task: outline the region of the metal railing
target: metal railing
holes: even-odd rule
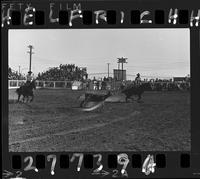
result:
[[[38,81],[37,79],[36,84],[36,88],[71,88],[72,82],[70,81]],[[9,80],[8,83],[8,89],[13,89],[18,88],[23,85],[26,81],[27,80]]]
[[[73,81],[38,81],[37,79],[36,84],[36,88],[42,88],[59,89],[72,89],[72,87]],[[98,85],[98,86],[91,81],[89,84],[83,83],[81,89],[92,90],[119,90],[120,88],[121,82],[118,81],[106,82],[106,85],[103,87],[102,83]],[[156,90],[156,89],[160,88],[163,90],[167,90],[170,85],[172,85],[174,89],[176,88],[181,90],[182,89],[186,89],[190,88],[190,83],[188,82],[152,82],[151,85],[152,90]],[[18,88],[23,85],[26,81],[27,80],[9,80],[8,83],[8,89],[14,89]],[[141,83],[145,83],[144,81]]]

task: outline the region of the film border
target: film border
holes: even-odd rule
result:
[[[76,22],[73,27],[63,26],[48,23],[41,26],[35,25],[29,27],[22,25],[17,26],[11,25],[2,28],[2,59],[8,59],[8,30],[13,29],[52,28],[56,29],[57,28],[96,28],[190,28],[190,32],[191,74],[192,79],[191,98],[191,115],[192,149],[190,152],[186,151],[174,152],[165,152],[161,151],[153,152],[151,151],[139,152],[143,159],[149,154],[156,156],[158,154],[166,154],[166,165],[167,169],[162,169],[156,168],[157,171],[151,176],[156,177],[195,177],[199,176],[200,171],[199,167],[200,157],[199,153],[200,149],[198,138],[200,133],[198,127],[200,123],[198,119],[200,116],[198,105],[200,98],[199,90],[200,88],[199,80],[200,72],[200,33],[199,27],[190,27],[189,23],[181,25],[182,24],[171,25],[173,24],[167,24],[167,19],[165,19],[165,24],[159,25],[153,23],[151,24],[139,25],[134,25],[129,22],[119,23],[113,26],[105,24],[93,24],[86,26]],[[193,3],[182,1],[166,1],[164,2],[152,0],[148,1],[143,0],[142,2],[136,1],[125,1],[127,2],[111,1],[107,2],[101,1],[94,1],[80,1],[82,5],[87,10],[96,9],[115,10],[120,11],[122,7],[126,7],[123,9],[129,20],[130,20],[130,10],[151,10],[154,12],[155,9],[162,10],[166,13],[169,12],[169,8],[176,8],[190,11],[195,10],[197,11],[200,7],[197,1]],[[20,154],[22,160],[28,156],[32,156],[34,160],[36,156],[41,153],[14,153],[8,152],[8,122],[7,121],[2,121],[3,133],[3,162],[5,170],[17,172],[19,170],[13,170],[11,167],[12,156],[18,155]],[[7,110],[8,102],[8,93],[7,88],[8,84],[7,77],[7,72],[8,60],[2,60],[2,87],[3,85],[2,92],[2,119],[8,119],[8,108]],[[70,168],[64,171],[57,166],[56,171],[56,177],[60,177],[65,176],[70,173],[74,174],[74,176],[80,175],[75,171],[76,165],[70,165]],[[36,173],[27,172],[25,177],[30,177],[51,176],[50,167],[47,167]],[[190,168],[180,168],[180,156],[183,154],[190,154]],[[36,1],[31,1],[33,5],[38,6],[38,9],[44,11],[45,13],[49,11],[49,2],[36,3]],[[124,153],[128,154],[129,158],[136,153],[123,151],[121,152],[102,152],[103,158],[107,159],[109,154],[115,154]],[[132,176],[142,178],[146,176],[136,169],[130,172],[128,168],[130,178]],[[42,153],[46,158],[49,154],[54,154],[58,159],[61,154],[67,154],[70,156],[77,152],[56,153]],[[82,167],[80,173],[89,177],[92,173]],[[107,170],[108,167],[107,160],[103,159],[103,164]],[[48,16],[45,15],[45,22],[48,22]],[[65,1],[72,4],[75,1]],[[92,151],[88,154],[95,154],[97,153]],[[44,163],[47,166],[48,160]],[[9,1],[5,1],[5,3],[10,3]],[[59,3],[59,1],[54,1],[55,3]],[[22,162],[22,168],[25,166]],[[174,175],[176,170],[176,176]]]

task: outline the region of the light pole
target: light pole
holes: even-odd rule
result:
[[[108,79],[109,77],[109,67],[110,63],[107,63],[108,67]]]
[[[32,53],[33,54],[35,53],[31,50],[33,50],[33,46],[31,45],[28,46],[29,50],[27,53],[31,54],[30,55],[29,70],[28,72],[29,74],[30,76],[32,72],[31,69],[32,57]]]
[[[118,61],[118,81],[120,78],[119,73],[120,67],[120,63]]]
[[[20,73],[20,64],[19,66],[19,75]]]

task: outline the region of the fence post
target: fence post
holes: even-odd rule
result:
[[[55,80],[54,82],[54,86],[53,86],[55,89]]]

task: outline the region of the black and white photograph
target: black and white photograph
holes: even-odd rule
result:
[[[190,30],[186,28],[170,28],[124,29],[45,29],[9,30],[8,37],[8,94],[9,152],[58,152],[73,151],[82,152],[101,151],[105,152],[112,151],[191,151],[191,130],[190,87]]]

